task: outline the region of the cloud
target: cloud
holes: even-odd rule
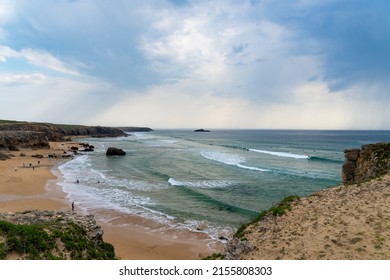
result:
[[[44,75],[39,73],[35,73],[31,74],[3,74],[0,78],[0,84],[7,85],[12,85],[31,84],[39,84],[46,80],[48,78]]]
[[[0,72],[0,106],[1,118],[11,119],[65,123],[85,123],[89,116],[97,114],[106,108],[111,106],[115,99],[111,100],[107,99],[106,93],[117,90],[110,85],[96,80],[77,80],[69,79],[74,76],[48,76],[41,73],[34,73],[16,74]]]
[[[0,8],[0,48],[0,84],[3,104],[22,104],[10,95],[35,96],[46,99],[39,111],[46,112],[48,117],[70,119],[74,117],[54,108],[49,102],[58,101],[53,93],[62,96],[62,104],[75,107],[74,100],[82,100],[83,110],[79,110],[77,118],[82,122],[113,124],[122,121],[121,115],[129,116],[123,120],[156,127],[197,126],[230,127],[326,128],[389,127],[385,120],[389,106],[388,89],[390,37],[386,12],[390,4],[380,0],[368,1],[335,0],[313,1],[205,1],[201,0],[175,1],[91,1],[38,1],[0,1]],[[370,114],[365,120],[359,112]]]
[[[49,53],[45,51],[40,51],[29,49],[29,48],[18,51],[14,50],[8,46],[4,46],[0,45],[0,62],[6,62],[8,58],[21,58],[25,59],[28,63],[61,73],[71,75],[79,75],[79,72],[73,69],[65,63],[55,57]]]
[[[390,19],[386,14],[390,7],[390,2],[378,0],[370,1],[356,1],[347,0],[343,1],[291,1],[283,4],[277,12],[271,15],[272,19],[294,30],[293,42],[295,46],[295,52],[315,55],[322,60],[322,76],[327,82],[332,91],[342,90],[350,87],[357,83],[365,83],[382,82],[390,73],[390,64],[382,61],[390,61],[390,30],[386,27],[390,25]]]

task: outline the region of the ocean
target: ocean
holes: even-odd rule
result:
[[[212,239],[232,234],[236,228],[257,216],[260,211],[266,210],[288,195],[308,196],[318,190],[333,186],[341,183],[341,168],[344,161],[344,148],[359,148],[364,144],[380,142],[390,142],[390,131],[346,131],[292,130],[214,130],[210,132],[194,132],[190,130],[157,130],[152,132],[132,133],[128,137],[112,138],[84,138],[80,140],[95,146],[95,152],[86,152],[63,164],[59,168],[64,180],[58,183],[66,193],[69,201],[76,203],[77,208],[86,213],[94,213],[98,209],[104,209],[122,216],[127,215],[158,223],[165,228],[184,231],[205,232]],[[105,152],[110,145],[125,150],[128,155],[121,157],[106,157]]]

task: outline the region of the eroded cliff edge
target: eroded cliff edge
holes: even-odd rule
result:
[[[101,227],[97,225],[93,215],[82,216],[73,212],[53,211],[41,211],[33,210],[20,213],[0,213],[0,259],[92,259],[96,260],[103,259],[116,259],[113,246],[103,241],[103,231]]]
[[[126,134],[121,130],[117,128],[97,126],[69,125],[65,125],[45,123],[34,123],[10,121],[0,121],[0,150],[7,150],[16,151],[20,149],[29,148],[35,149],[38,148],[49,148],[49,141],[63,141],[68,140],[72,136],[104,137],[113,137],[126,136]]]
[[[342,180],[343,184],[351,184],[360,183],[369,179],[374,178],[378,176],[384,175],[390,168],[390,143],[378,143],[376,144],[372,144],[364,145],[359,149],[348,149],[344,151],[345,157],[345,162],[342,168]]]

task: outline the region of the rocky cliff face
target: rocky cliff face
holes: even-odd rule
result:
[[[93,215],[84,216],[75,214],[74,212],[52,211],[42,211],[35,210],[22,213],[0,213],[0,259],[6,259],[10,257],[21,259],[115,259],[114,249],[112,245],[104,242],[102,237],[104,232],[101,227],[97,225]]]
[[[0,131],[0,150],[4,150],[17,151],[23,148],[49,148],[49,144],[47,135],[43,132],[31,131]]]
[[[0,126],[0,150],[13,150],[13,151],[25,148],[49,148],[49,141],[64,141],[71,136],[107,137],[112,137],[125,136],[126,134],[121,130],[116,128],[95,126],[67,125],[61,125],[42,123],[11,122],[9,123],[3,122]]]
[[[121,129],[109,127],[93,126],[62,126],[62,133],[67,136],[80,136],[101,137],[115,137],[126,136],[126,135]]]
[[[20,132],[27,132],[31,134],[31,132],[39,133],[43,133],[46,137],[46,141],[63,141],[64,139],[64,132],[59,128],[54,125],[50,124],[45,124],[26,123],[22,123],[18,124],[6,124],[0,125],[0,131],[7,134],[8,131],[9,136],[13,136],[9,132],[19,132],[19,136],[23,134]]]
[[[364,145],[359,149],[348,149],[344,151],[346,160],[342,168],[342,178],[343,184],[350,184],[359,183],[372,178],[385,174],[390,168],[390,143],[379,143],[373,144]]]

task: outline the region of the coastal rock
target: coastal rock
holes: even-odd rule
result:
[[[24,148],[31,148],[35,149],[44,148],[44,149],[49,148],[49,144],[47,135],[43,132],[29,131],[0,131],[0,149],[3,149],[13,151],[17,151]]]
[[[198,129],[194,130],[194,132],[210,132],[210,130],[201,129]]]
[[[95,126],[69,125],[61,125],[45,123],[35,123],[12,121],[6,121],[0,120],[0,150],[11,151],[18,151],[22,149],[50,149],[49,141],[61,141],[70,140],[70,136],[110,137],[128,136],[128,135],[118,128]],[[94,146],[89,146],[82,151],[89,152],[94,150]],[[72,148],[74,151],[78,151],[78,147]],[[2,159],[6,159],[6,157],[2,155]]]
[[[122,130],[122,131],[131,133],[132,132],[151,132],[154,130],[148,127],[120,127],[118,128]]]
[[[0,160],[5,160],[10,158],[10,156],[1,152],[0,153]]]
[[[0,246],[3,250],[0,258],[6,258],[9,253],[13,258],[22,259],[45,259],[49,256],[61,259],[115,259],[114,249],[111,244],[103,242],[103,231],[101,227],[97,225],[93,215],[79,215],[73,212],[55,211],[44,210],[46,211],[31,210],[20,213],[0,213],[0,222],[5,222],[10,223],[15,227],[21,225],[36,226],[31,228],[29,232],[39,231],[42,227],[47,239],[50,239],[50,245],[46,246],[42,246],[37,240],[35,243],[36,236],[33,243],[28,236],[28,232],[20,235],[16,232],[12,238],[22,244],[26,244],[24,248],[32,248],[33,253],[28,253],[27,250],[18,250],[17,246],[9,247],[7,243],[7,238],[10,238],[6,231],[0,231]],[[12,227],[7,225],[6,228]]]
[[[359,183],[372,178],[382,175],[387,172],[390,168],[390,143],[379,143],[373,144],[364,145],[359,149],[348,149],[344,151],[345,156],[346,160],[342,168],[342,178],[343,184],[350,184]]]
[[[126,152],[119,148],[113,147],[109,147],[106,152],[106,155],[109,156],[122,156],[126,155]]]

